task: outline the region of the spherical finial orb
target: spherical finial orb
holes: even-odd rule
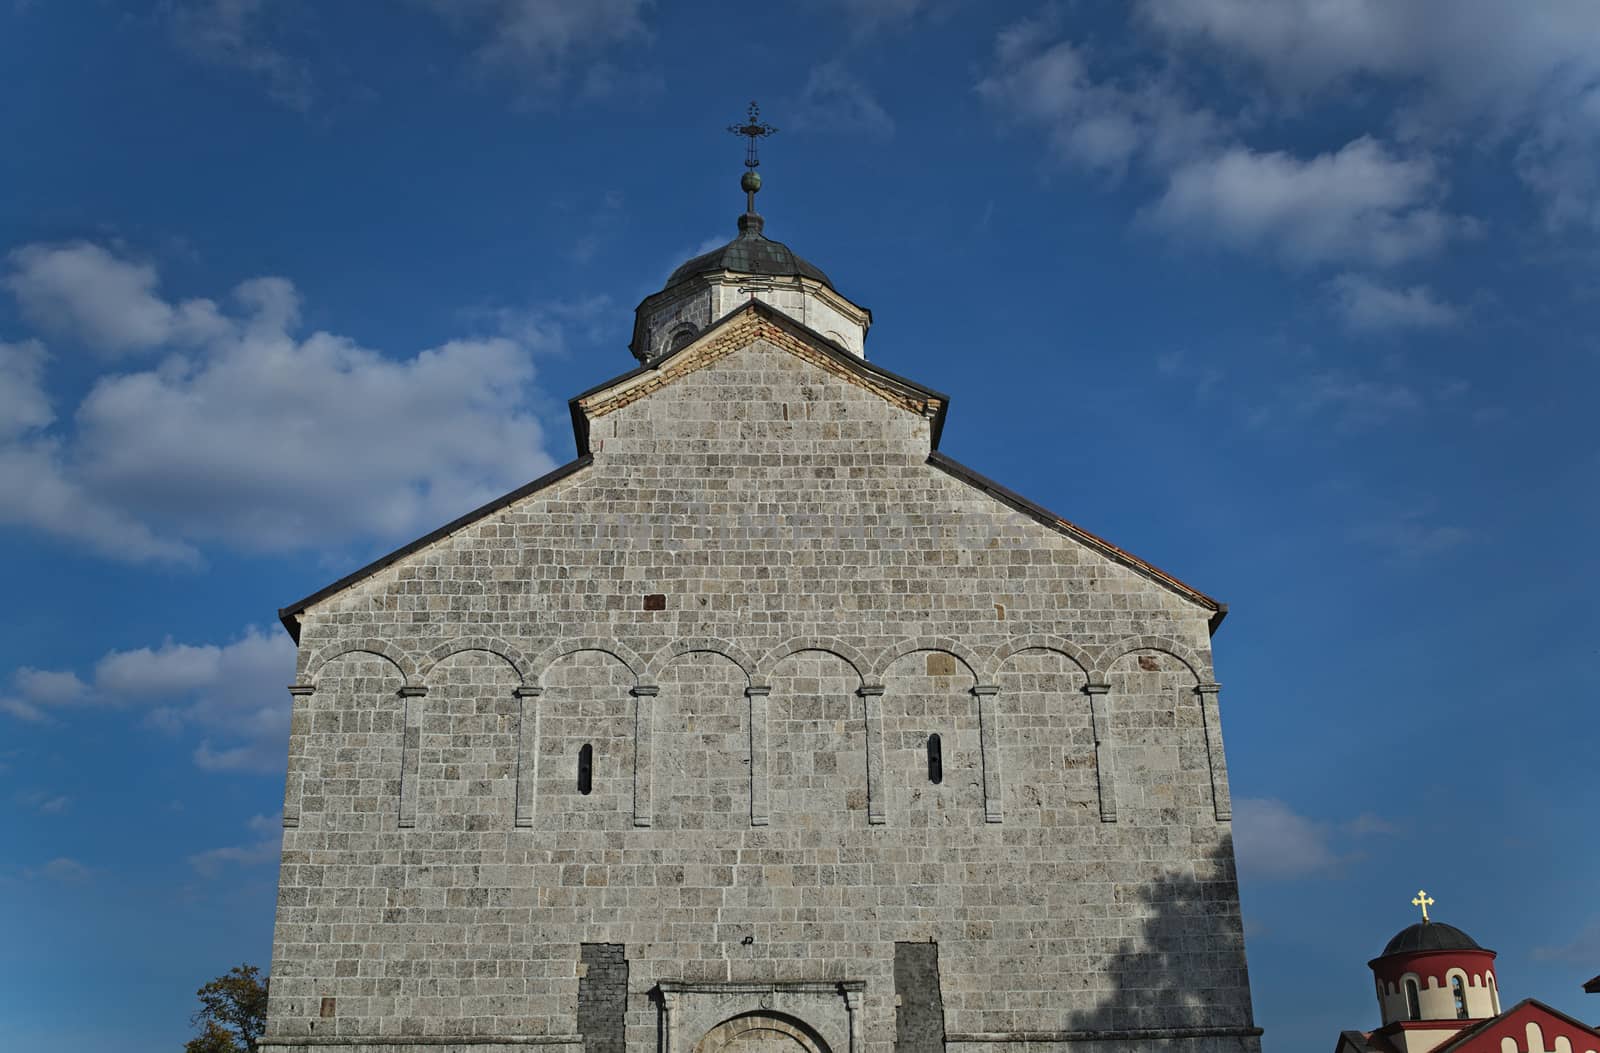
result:
[[[748,193],[753,193],[759,191],[762,185],[761,175],[753,170],[747,170],[741,178],[741,189]]]

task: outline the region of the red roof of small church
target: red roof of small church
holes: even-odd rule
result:
[[[1475,1024],[1433,1049],[1430,1053],[1501,1053],[1503,1039],[1510,1038],[1519,1053],[1539,1053],[1556,1048],[1556,1040],[1563,1036],[1570,1042],[1573,1053],[1600,1050],[1600,1031],[1531,997],[1518,1003],[1498,1016]],[[1536,1049],[1530,1041],[1530,1028],[1536,1027],[1541,1039]]]

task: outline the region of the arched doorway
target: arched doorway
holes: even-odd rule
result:
[[[827,1043],[802,1021],[779,1013],[762,1011],[744,1014],[725,1020],[708,1031],[694,1047],[694,1053],[831,1053]]]

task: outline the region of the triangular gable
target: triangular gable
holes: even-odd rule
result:
[[[948,396],[865,361],[833,341],[760,300],[752,299],[711,324],[689,343],[574,397],[569,403],[580,453],[588,452],[588,422],[645,397],[761,338],[820,368],[903,409],[931,419],[933,444],[936,448],[949,402]]]
[[[1511,1037],[1520,1053],[1528,1053],[1527,1026],[1531,1023],[1537,1024],[1542,1034],[1542,1044],[1545,1049],[1554,1049],[1557,1036],[1578,1036],[1571,1043],[1573,1053],[1586,1053],[1590,1050],[1600,1050],[1600,1031],[1535,999],[1525,999],[1499,1015],[1468,1028],[1435,1049],[1431,1053],[1501,1053],[1501,1040]]]
[[[300,615],[310,608],[440,540],[592,464],[588,422],[640,399],[761,338],[906,410],[929,418],[931,449],[927,463],[1056,532],[1061,533],[1213,613],[1208,624],[1213,634],[1227,613],[1227,606],[1106,540],[989,479],[937,451],[949,402],[948,396],[863,360],[823,335],[761,301],[753,299],[707,327],[693,342],[583,392],[569,401],[578,458],[544,476],[462,516],[279,611],[280,621],[298,643]]]

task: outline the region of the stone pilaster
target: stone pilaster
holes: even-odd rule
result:
[[[750,685],[746,690],[750,744],[750,822],[753,827],[768,826],[770,819],[768,792],[768,702],[771,690],[769,686]]]
[[[659,695],[659,687],[655,685],[639,684],[630,691],[635,703],[634,803],[633,826],[638,827],[651,827],[653,823],[652,794],[653,744],[656,706],[650,701]]]
[[[520,828],[532,828],[536,809],[536,788],[538,772],[538,749],[540,710],[539,700],[543,692],[542,686],[521,686],[513,692],[519,704],[514,825]]]
[[[867,773],[868,823],[874,825],[883,825],[886,821],[887,786],[884,781],[881,708],[881,701],[885,688],[882,684],[873,685],[863,684],[856,693],[862,700],[867,755],[866,760]]]
[[[306,737],[310,730],[310,718],[306,710],[316,689],[314,684],[296,684],[288,686],[292,707],[289,740],[289,751],[281,826],[285,828],[297,828],[299,824],[304,781],[304,748]]]
[[[1115,822],[1117,818],[1115,763],[1110,738],[1109,696],[1111,689],[1110,684],[1090,682],[1082,689],[1090,697],[1092,726],[1096,758],[1096,770],[1099,793],[1101,822]]]
[[[422,686],[405,686],[398,691],[404,705],[403,726],[402,761],[398,827],[404,829],[414,827],[416,822],[419,772],[419,759],[422,699],[427,696],[427,688]]]
[[[1217,821],[1231,821],[1231,797],[1228,782],[1220,719],[1219,697],[1220,685],[1214,682],[1198,684],[1195,689],[1202,708],[1208,765],[1211,783],[1215,817]]]
[[[995,685],[976,685],[972,689],[978,708],[984,811],[985,823],[998,823],[1002,822],[1002,778],[1000,768],[1000,753],[997,742],[997,729],[994,700],[1000,688]]]

